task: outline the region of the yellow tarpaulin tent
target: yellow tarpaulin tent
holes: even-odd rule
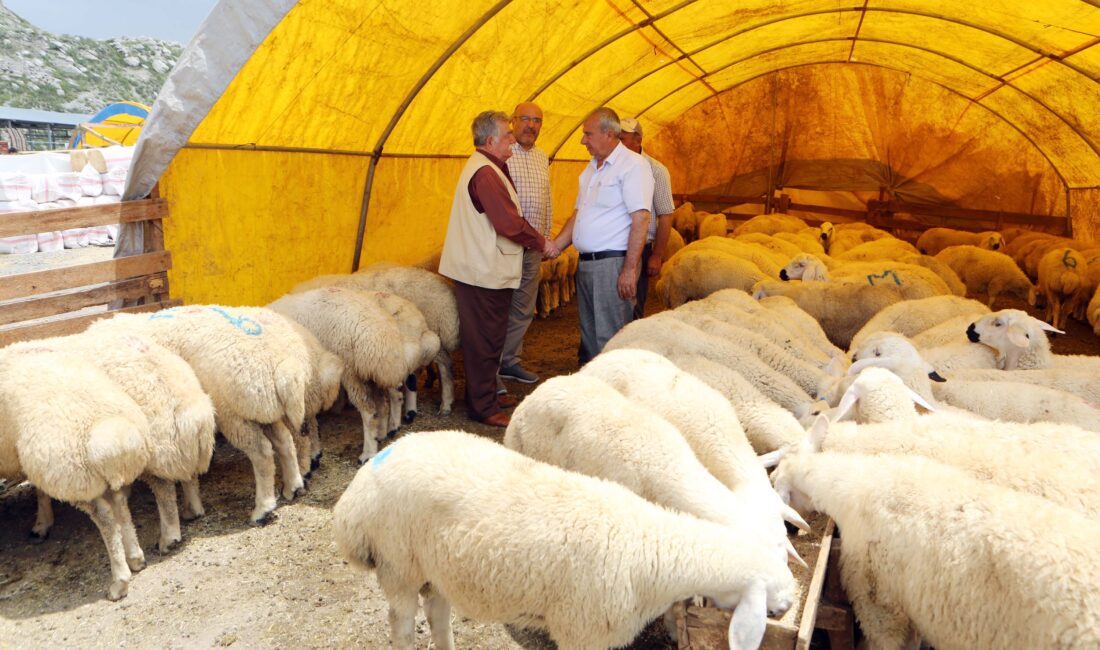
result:
[[[172,294],[189,302],[264,303],[306,278],[384,259],[411,263],[440,248],[457,173],[471,149],[469,123],[477,112],[535,100],[546,113],[539,144],[551,155],[555,222],[568,218],[586,155],[577,130],[587,112],[604,104],[646,125],[646,148],[668,165],[676,192],[762,193],[772,186],[829,190],[886,190],[913,202],[1071,217],[1075,237],[1092,241],[1100,230],[1100,46],[1100,8],[1084,0],[867,0],[853,3],[834,0],[504,0],[433,4],[352,0],[237,0],[219,3],[185,52],[153,108],[131,170],[127,198],[143,197],[158,179],[171,211],[165,239],[173,254]]]
[[[126,101],[113,103],[93,115],[89,121],[78,124],[70,145],[71,149],[103,147],[114,145],[133,146],[137,143],[144,123],[150,110],[149,106],[135,102]]]

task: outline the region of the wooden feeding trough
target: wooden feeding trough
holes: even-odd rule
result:
[[[781,619],[769,619],[761,650],[809,650],[814,628],[823,629],[828,633],[832,650],[849,650],[854,647],[854,616],[839,581],[839,539],[834,539],[835,523],[828,517],[818,516],[810,520],[813,533],[794,539],[796,548],[810,566],[808,571],[799,567],[795,572],[800,594],[798,601]],[[725,650],[729,648],[727,636],[731,613],[711,607],[699,607],[680,602],[675,608],[679,650]]]

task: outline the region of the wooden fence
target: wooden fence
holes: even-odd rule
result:
[[[44,211],[0,214],[0,237],[5,237],[104,225],[142,223],[145,234],[146,253],[96,262],[12,275],[0,276],[0,347],[13,342],[76,333],[95,320],[121,312],[154,311],[181,303],[169,299],[166,271],[171,268],[171,255],[164,249],[162,220],[168,217],[166,202],[159,198],[113,204],[68,208]]]

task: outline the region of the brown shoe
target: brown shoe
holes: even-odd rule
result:
[[[518,405],[518,399],[511,395],[503,394],[505,395],[498,395],[497,400],[498,407],[502,409],[506,409],[514,407]]]
[[[506,428],[510,422],[510,418],[506,413],[498,412],[483,419],[479,422],[487,426]]]

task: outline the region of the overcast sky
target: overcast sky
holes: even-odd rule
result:
[[[51,32],[102,39],[125,36],[135,37],[144,36],[173,41],[186,45],[218,0],[113,0],[103,3],[92,0],[2,0],[4,5],[37,27]]]

